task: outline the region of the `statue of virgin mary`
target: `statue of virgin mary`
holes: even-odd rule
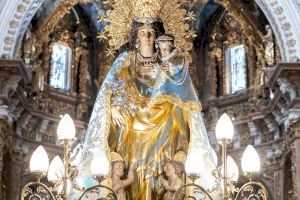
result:
[[[107,19],[109,23],[99,37],[108,39],[110,47],[109,52],[115,51],[119,52],[98,93],[89,123],[80,162],[80,177],[91,177],[90,165],[93,158],[93,149],[100,148],[110,161],[110,152],[116,152],[121,155],[126,165],[136,163],[136,181],[127,189],[128,199],[141,200],[150,200],[160,198],[155,194],[161,187],[158,177],[163,173],[163,165],[179,151],[184,151],[187,155],[187,160],[196,157],[195,164],[200,163],[200,178],[198,183],[205,188],[210,189],[207,183],[207,175],[217,168],[213,160],[212,152],[201,114],[201,104],[198,99],[190,77],[188,73],[189,60],[188,51],[193,47],[187,39],[190,33],[188,24],[186,24],[188,17],[178,1],[168,0],[119,0],[110,3],[112,10],[108,11]],[[166,55],[160,53],[157,38],[164,34],[169,36],[170,54]],[[220,188],[211,191],[211,196],[215,199],[221,199],[221,194]]]

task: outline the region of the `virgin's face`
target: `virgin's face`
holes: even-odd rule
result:
[[[141,46],[143,47],[148,46],[153,46],[156,38],[155,31],[152,25],[142,25],[138,30],[137,36]]]

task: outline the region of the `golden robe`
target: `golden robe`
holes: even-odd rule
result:
[[[211,151],[209,143],[201,115],[201,105],[197,97],[190,78],[188,74],[188,64],[184,58],[180,56],[173,57],[167,64],[157,60],[151,63],[144,63],[137,60],[135,52],[125,52],[117,58],[106,78],[101,88],[97,97],[88,128],[81,161],[82,175],[89,175],[89,167],[92,157],[89,149],[100,147],[106,152],[108,157],[111,151],[117,152],[124,158],[126,165],[136,161],[138,166],[137,173],[137,181],[134,182],[129,190],[129,199],[140,200],[146,200],[157,199],[156,192],[159,188],[160,184],[157,180],[158,175],[162,174],[164,165],[167,159],[171,159],[177,151],[182,150],[188,153],[198,148],[203,154],[199,158],[205,160],[208,169],[202,171],[205,173],[210,172],[215,168],[212,160]],[[121,128],[112,124],[110,110],[112,106],[116,106],[125,117],[127,127]]]

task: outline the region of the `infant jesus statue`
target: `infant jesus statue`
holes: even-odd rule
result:
[[[186,59],[183,55],[181,55],[180,51],[174,44],[174,40],[173,36],[169,35],[162,35],[156,39],[156,43],[155,45],[158,50],[159,50],[161,63],[161,75],[160,79],[162,84],[167,80],[177,85],[179,85],[183,83],[186,79],[188,72],[188,63]]]

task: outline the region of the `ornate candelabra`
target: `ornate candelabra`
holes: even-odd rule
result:
[[[238,188],[234,185],[237,181],[239,177],[239,172],[238,167],[234,160],[231,156],[227,156],[227,147],[232,140],[234,132],[233,124],[231,120],[228,115],[224,113],[220,118],[217,123],[216,128],[216,137],[218,142],[222,148],[222,164],[214,174],[211,174],[215,177],[222,180],[223,198],[225,200],[237,200],[241,199],[254,200],[269,200],[269,194],[267,189],[262,183],[258,182],[252,181],[251,176],[255,173],[259,173],[260,169],[260,159],[258,154],[252,145],[248,145],[243,154],[241,164],[243,172],[249,179],[249,182],[245,183],[242,187]],[[203,163],[198,163],[197,155],[193,156],[192,154],[191,158],[186,161],[185,167],[187,175],[192,181],[192,183],[188,183],[181,187],[175,194],[174,199],[177,200],[191,199],[200,200],[210,200],[214,199],[210,195],[210,191],[206,189],[195,183],[195,179],[201,178],[200,174]]]
[[[63,161],[58,155],[53,159],[49,166],[49,160],[48,155],[44,148],[40,145],[33,153],[30,162],[30,171],[37,177],[37,181],[27,183],[21,190],[21,200],[47,199],[48,200],[66,200],[70,199],[69,194],[71,187],[71,183],[78,175],[76,167],[71,165],[72,156],[71,155],[70,147],[74,140],[75,136],[75,126],[73,121],[69,115],[66,113],[59,123],[57,130],[57,135],[59,140],[63,146]],[[79,199],[82,200],[88,199],[92,196],[97,199],[110,200],[117,200],[117,196],[111,188],[100,184],[109,171],[109,163],[103,161],[104,156],[99,154],[103,151],[98,151],[95,148],[94,153],[94,158],[91,167],[91,171],[98,181],[98,185],[92,187],[85,190],[81,190],[82,194]]]
[[[57,130],[58,139],[63,146],[63,161],[58,155],[53,159],[49,166],[49,160],[48,155],[44,148],[40,145],[33,153],[30,162],[30,170],[36,177],[37,181],[27,183],[21,190],[21,200],[43,199],[56,200],[68,200],[71,183],[78,176],[77,169],[71,165],[71,159],[70,146],[74,140],[75,134],[75,126],[73,121],[67,113],[59,123]],[[234,183],[238,180],[239,174],[238,167],[233,159],[227,155],[227,147],[232,139],[234,131],[233,125],[228,115],[223,114],[220,118],[216,126],[216,136],[219,143],[222,147],[222,166],[213,175],[219,179],[222,179],[222,184],[224,200],[241,199],[269,200],[269,195],[267,190],[263,183],[252,181],[251,174],[260,172],[260,159],[258,154],[252,146],[248,145],[243,155],[241,164],[244,174],[249,178],[249,182],[245,184],[240,188],[235,188]],[[78,200],[98,199],[113,200],[118,200],[116,193],[110,188],[101,184],[105,176],[107,176],[109,171],[109,164],[105,158],[101,149],[95,148],[93,151],[94,156],[91,165],[91,171],[98,183],[98,185],[85,189],[81,189],[82,194]],[[179,200],[188,199],[214,200],[209,193],[212,192],[197,184],[196,181],[200,176],[204,163],[197,163],[199,152],[192,152],[190,157],[186,160],[185,167],[187,175],[192,182],[186,184],[177,190],[173,199]]]

